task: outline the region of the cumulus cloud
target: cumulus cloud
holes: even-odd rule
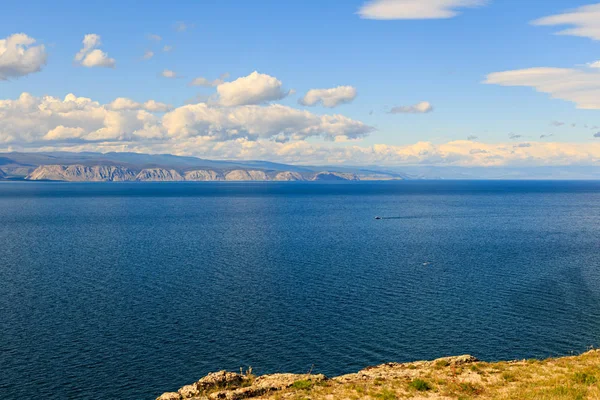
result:
[[[7,80],[13,78],[18,78],[32,73],[39,72],[44,66],[47,60],[47,56],[44,45],[34,45],[36,40],[22,33],[10,35],[6,38],[0,40],[0,80]]]
[[[153,51],[146,51],[143,56],[142,58],[145,60],[149,60],[150,59],[155,55]]]
[[[223,83],[217,86],[218,100],[219,104],[226,106],[235,106],[260,104],[281,99],[287,96],[290,92],[284,90],[281,81],[274,77],[255,71],[248,76],[239,78],[235,81]]]
[[[393,114],[398,114],[407,113],[414,114],[425,113],[429,113],[433,111],[433,106],[428,102],[421,102],[414,105],[408,106],[397,106],[392,108],[388,113]]]
[[[399,20],[422,19],[443,19],[455,17],[460,14],[458,10],[464,8],[471,8],[485,5],[488,0],[371,0],[363,5],[358,12],[361,18],[381,20]]]
[[[340,137],[354,139],[365,136],[372,132],[374,128],[341,115],[328,115],[320,116],[301,110],[276,104],[267,106],[248,105],[229,108],[213,107],[204,103],[181,106],[164,116],[163,125],[170,136],[177,137],[209,136],[222,140],[242,137],[252,139],[282,137],[290,138],[294,140],[303,140],[309,137],[317,136],[334,141]]]
[[[181,141],[189,141],[195,138],[210,141],[224,141],[243,139],[251,141],[284,138],[297,141],[312,137],[319,137],[333,141],[340,139],[358,139],[374,131],[373,127],[340,115],[316,115],[305,111],[279,105],[259,106],[253,105],[233,107],[210,106],[206,104],[187,105],[175,109],[165,104],[152,100],[142,103],[126,98],[119,98],[108,104],[104,105],[90,99],[69,94],[63,100],[52,96],[36,97],[24,92],[17,100],[0,100],[0,143],[27,144],[51,141],[102,142],[143,142],[149,140],[173,145]],[[154,114],[159,112],[167,112],[163,117]]]
[[[584,37],[590,38],[594,40],[600,40],[600,3],[580,7],[570,11],[560,14],[544,17],[536,20],[532,22],[533,25],[542,26],[569,26],[571,27],[555,33],[559,35],[566,35]]]
[[[168,69],[165,69],[161,72],[161,76],[169,79],[178,78],[180,77],[176,72]]]
[[[331,108],[335,107],[339,105],[352,102],[357,97],[357,90],[351,86],[339,86],[335,88],[323,89],[310,89],[303,98],[299,100],[299,103],[306,106],[314,106],[321,103],[324,107]]]
[[[250,160],[261,159],[298,164],[403,165],[492,166],[533,166],[556,165],[600,165],[600,141],[589,143],[573,143],[531,142],[529,147],[516,147],[512,144],[502,143],[485,144],[459,140],[440,144],[420,142],[403,146],[379,144],[368,146],[353,145],[341,146],[334,143],[314,143],[306,141],[280,141],[269,139],[252,140],[245,138],[239,138],[227,141],[217,141],[201,136],[195,136],[169,141],[104,142],[100,143],[72,143],[67,146],[51,141],[38,148],[45,151],[56,150],[87,151],[133,151],[147,153],[170,153],[180,155],[200,156],[205,158]]]
[[[199,77],[195,78],[192,82],[190,82],[189,86],[213,87],[216,87],[224,83],[225,83],[225,79],[229,78],[229,73],[223,73],[219,78],[212,80],[203,77]]]
[[[97,48],[101,45],[101,37],[96,34],[88,34],[84,36],[83,43],[83,48],[75,55],[75,61],[81,65],[87,67],[97,67],[114,68],[116,64],[115,59],[109,57],[108,54]]]
[[[171,110],[173,107],[164,103],[158,102],[154,100],[150,100],[144,103],[136,102],[128,98],[121,98],[116,99],[107,106],[112,110],[118,111],[129,110],[145,110],[151,112],[165,112]]]
[[[552,98],[564,100],[575,103],[578,109],[600,109],[600,71],[563,68],[552,68],[543,67],[537,68],[514,70],[493,73],[488,75],[484,83],[505,86],[519,86],[532,88],[539,92],[549,94]]]

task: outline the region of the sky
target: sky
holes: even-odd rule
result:
[[[505,166],[554,165],[600,165],[600,3],[577,0],[349,0],[261,1],[221,0],[163,2],[105,1],[8,2],[0,15],[0,151],[125,151],[190,155],[211,159],[255,159],[302,164]]]

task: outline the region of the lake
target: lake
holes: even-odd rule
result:
[[[0,398],[87,399],[150,399],[194,381],[212,371],[252,366],[256,373],[310,371],[332,376],[391,361],[402,362],[468,353],[481,359],[492,360],[566,355],[600,343],[600,182],[407,181],[375,183],[61,183],[4,182],[0,188]]]

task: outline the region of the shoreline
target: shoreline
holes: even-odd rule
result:
[[[358,372],[329,378],[321,374],[286,374],[282,373],[257,376],[253,375],[251,368],[247,371],[233,372],[222,371],[209,374],[196,382],[182,387],[177,392],[165,392],[156,400],[176,400],[191,399],[195,400],[286,399],[296,400],[315,399],[381,399],[385,400],[404,399],[573,399],[600,398],[600,350],[591,350],[583,354],[542,360],[535,359],[492,362],[481,361],[469,355],[406,363],[389,363],[366,368]]]

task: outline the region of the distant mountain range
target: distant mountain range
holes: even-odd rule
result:
[[[449,179],[464,180],[468,179],[541,180],[600,180],[600,167],[594,166],[493,167],[415,166],[382,167],[378,166],[301,166],[263,161],[230,161],[208,160],[195,157],[186,157],[164,154],[154,155],[134,153],[50,152],[38,152],[28,153],[13,152],[0,154],[0,180],[98,181],[358,181],[424,179]]]
[[[15,153],[0,153],[0,179],[48,181],[171,181],[345,181],[406,179],[401,173],[348,167],[321,167],[299,166],[260,161],[221,161],[207,160],[194,157],[184,157],[169,155],[152,155],[133,153],[92,153],[88,152],[78,153],[61,152],[39,153]]]

